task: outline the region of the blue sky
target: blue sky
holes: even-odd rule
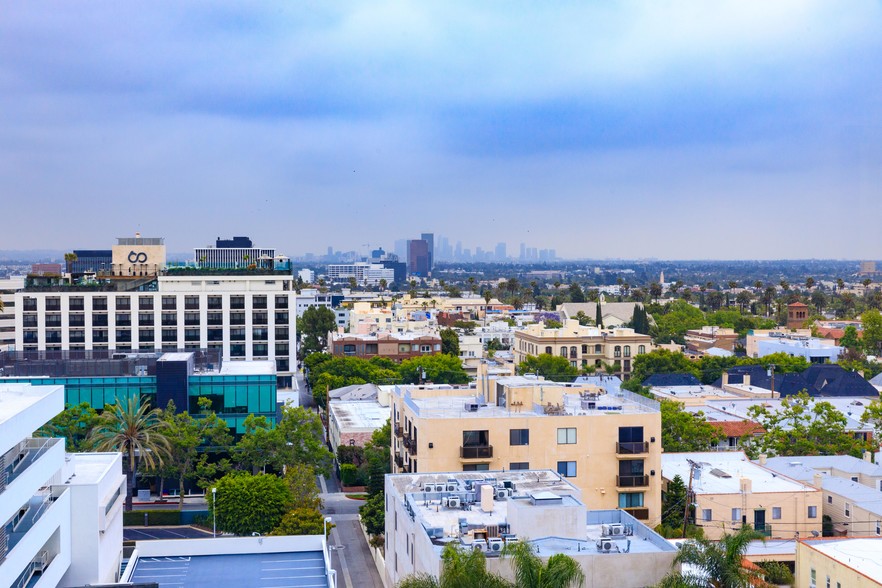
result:
[[[501,241],[551,247],[566,257],[755,258],[881,258],[882,242],[882,5],[875,1],[695,2],[279,2],[7,3],[0,19],[0,191],[4,221],[0,249],[100,247],[135,231],[165,238],[171,251],[186,251],[221,236],[244,234],[288,254],[377,245],[430,230],[486,249]]]

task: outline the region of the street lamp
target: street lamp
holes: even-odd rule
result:
[[[216,487],[212,487],[212,502],[213,524],[213,538],[216,538]]]

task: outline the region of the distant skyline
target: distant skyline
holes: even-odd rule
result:
[[[9,3],[0,19],[0,249],[109,248],[118,236],[164,236],[169,252],[185,252],[224,236],[249,235],[255,243],[292,256],[334,248],[361,251],[367,242],[394,251],[394,241],[430,231],[471,248],[507,243],[507,255],[517,259],[519,243],[555,250],[560,258],[759,259],[879,259],[882,253],[882,3],[867,0],[836,4],[819,0],[694,1],[644,3],[568,2],[556,3],[393,2],[139,3]]]

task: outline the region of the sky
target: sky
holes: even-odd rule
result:
[[[0,19],[0,249],[109,248],[120,235],[164,236],[169,251],[184,252],[239,234],[287,255],[382,246],[429,231],[487,249],[501,241],[556,249],[560,257],[697,259],[882,258],[882,4],[876,0],[569,2],[393,2],[57,1],[5,2]]]

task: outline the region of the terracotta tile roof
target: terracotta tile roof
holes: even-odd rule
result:
[[[722,421],[718,422],[711,422],[710,424],[721,431],[726,437],[741,437],[745,435],[752,434],[764,433],[765,431],[759,424],[752,421]]]

